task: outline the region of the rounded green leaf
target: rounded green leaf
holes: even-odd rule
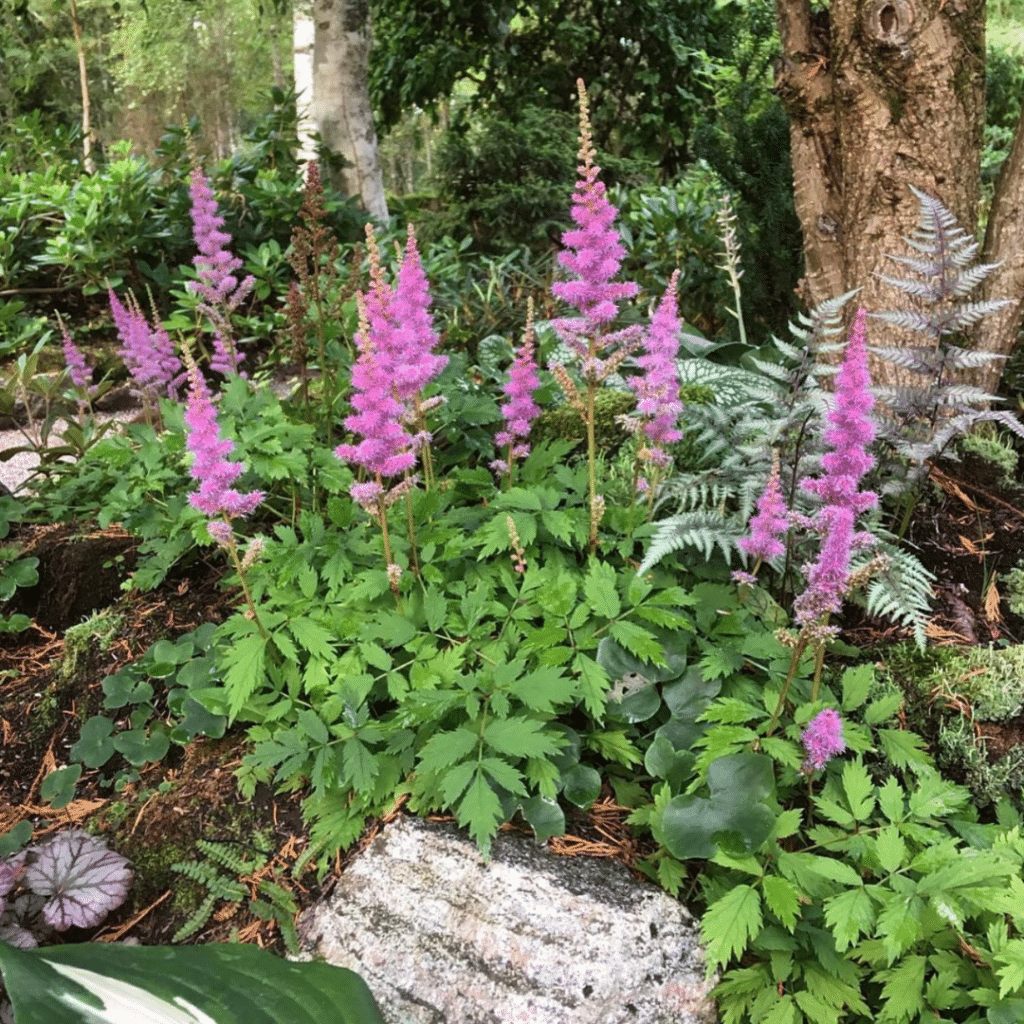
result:
[[[580,808],[586,809],[596,800],[600,793],[601,785],[601,777],[596,770],[588,766],[577,764],[561,775],[561,780],[563,788],[562,792],[566,799]]]

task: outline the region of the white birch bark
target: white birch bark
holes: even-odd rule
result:
[[[312,15],[314,29],[311,118],[326,148],[344,157],[347,165],[335,175],[335,185],[348,195],[359,195],[368,214],[376,220],[386,222],[388,213],[368,90],[368,62],[371,40],[368,0],[312,0]]]

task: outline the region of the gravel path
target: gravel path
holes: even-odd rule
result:
[[[13,493],[18,492],[39,462],[38,456],[31,452],[17,454],[8,460],[0,461],[0,483]],[[27,445],[24,433],[19,429],[0,431],[0,457],[7,450]],[[123,422],[130,420],[138,415],[138,408],[112,413],[98,413],[97,418],[102,422],[114,419]],[[52,436],[55,443],[61,426],[59,421],[55,426]]]

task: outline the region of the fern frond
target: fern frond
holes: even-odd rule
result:
[[[912,629],[917,646],[923,651],[926,645],[926,628],[931,608],[932,586],[935,576],[925,568],[914,554],[890,542],[882,540],[868,553],[861,553],[855,559],[851,569],[856,572],[856,563],[860,561],[862,567],[878,554],[885,555],[885,564],[870,580],[866,594],[866,610],[870,615],[889,619]]]
[[[743,524],[737,521],[738,517],[724,514],[716,510],[698,510],[684,513],[670,518],[659,524],[651,545],[638,570],[638,574],[643,575],[670,554],[686,548],[696,548],[706,559],[710,559],[717,546],[729,562],[738,540],[743,536]]]
[[[1000,266],[1003,260],[995,263],[979,264],[964,270],[960,274],[951,275],[948,282],[949,294],[954,297],[962,297],[968,294],[976,288],[996,269]]]
[[[874,275],[881,281],[923,300],[932,302],[939,301],[942,297],[941,290],[930,281],[920,281],[904,278],[897,278],[882,274]],[[898,260],[922,272],[921,268],[927,265],[920,261],[905,259]],[[890,256],[889,259],[898,259]]]
[[[882,320],[895,326],[904,329],[918,331],[932,335],[938,333],[933,329],[932,319],[919,312],[911,310],[901,310],[897,311],[885,311],[872,314],[873,318]]]
[[[178,943],[199,931],[208,921],[212,913],[217,898],[211,894],[206,897],[194,912],[174,934],[171,939],[172,943]]]
[[[879,346],[869,346],[869,351],[894,364],[910,371],[930,375],[935,374],[937,367],[937,359],[934,346],[913,346],[901,347]]]
[[[947,334],[962,330],[978,322],[986,315],[1010,304],[1010,300],[987,300],[982,302],[965,304],[950,309],[938,314],[930,319],[934,330],[940,334]]]
[[[224,842],[214,842],[200,838],[196,845],[207,857],[231,871],[236,875],[245,875],[263,867],[266,862],[266,856],[257,856],[250,860],[240,852],[232,850],[231,845]]]

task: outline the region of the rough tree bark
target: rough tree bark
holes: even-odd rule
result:
[[[809,307],[856,287],[863,288],[857,300],[871,311],[905,307],[910,297],[877,279],[878,273],[901,273],[885,254],[907,254],[906,237],[918,220],[918,204],[907,186],[911,184],[939,199],[969,232],[977,227],[980,184],[980,156],[984,130],[985,0],[832,0],[828,8],[812,11],[809,0],[775,0],[783,52],[775,83],[789,114],[796,209],[802,226],[805,258],[802,298]],[[984,261],[1006,260],[981,297],[1020,297],[1024,268],[1024,215],[1024,157],[1020,130],[991,211]],[[1013,309],[982,321],[978,346],[1007,355],[1016,343],[1024,310],[1018,301]],[[878,362],[871,367],[877,382],[914,383],[913,376]],[[921,344],[920,336],[887,331],[884,344]],[[990,388],[999,380],[1000,362],[978,382]]]
[[[312,10],[315,33],[313,49],[313,79],[310,116],[325,146],[345,158],[346,166],[332,176],[334,185],[347,194],[360,196],[368,213],[377,220],[386,221],[388,214],[368,90],[368,62],[371,40],[368,0],[313,0]]]

